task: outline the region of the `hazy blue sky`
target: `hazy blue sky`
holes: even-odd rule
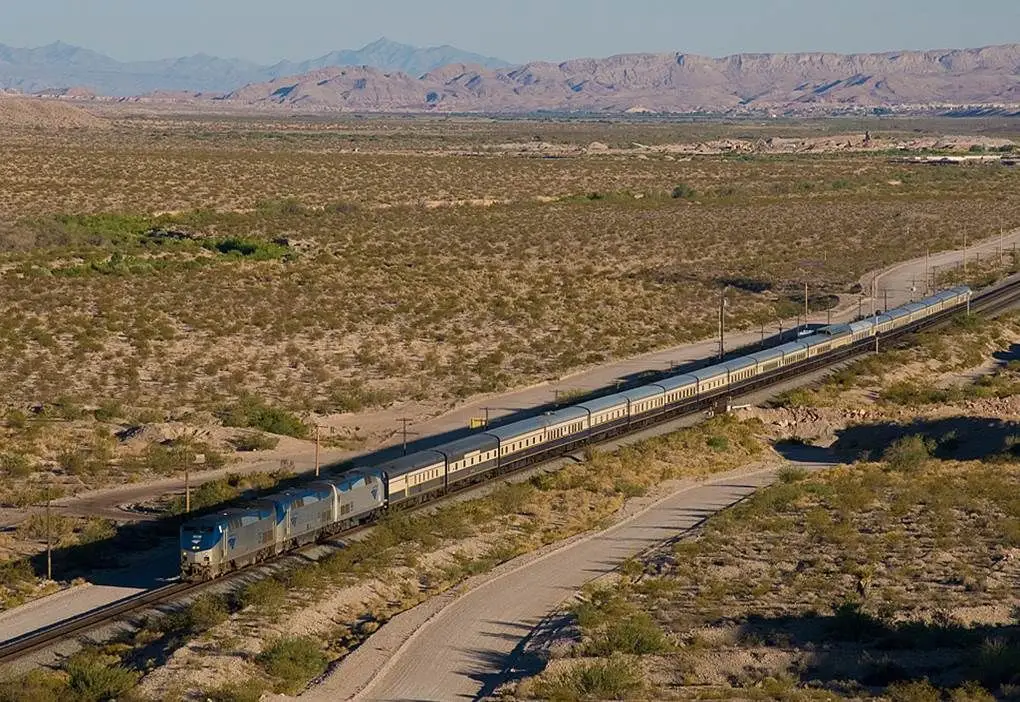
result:
[[[123,60],[170,57],[201,52],[268,62],[283,58],[304,59],[338,48],[356,48],[381,36],[416,45],[449,44],[515,62],[647,51],[680,51],[718,56],[730,53],[815,50],[846,52],[920,48],[969,47],[1020,41],[1020,0],[360,0],[0,0],[0,42],[16,46],[35,46],[60,40],[98,50]]]

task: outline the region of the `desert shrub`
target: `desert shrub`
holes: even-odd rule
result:
[[[233,682],[225,684],[212,690],[207,691],[202,695],[202,699],[212,702],[260,702],[266,686],[261,682],[253,679],[241,682]]]
[[[257,660],[266,672],[281,682],[278,688],[282,691],[293,691],[323,671],[328,661],[317,641],[309,637],[293,637],[280,639],[274,642],[259,655]]]
[[[0,472],[5,476],[15,478],[24,478],[29,476],[33,471],[33,467],[32,463],[28,457],[22,454],[9,452],[0,452]]]
[[[288,254],[288,247],[277,243],[255,241],[232,237],[208,242],[203,245],[224,255],[241,257],[256,260],[271,260],[281,258]]]
[[[671,197],[674,199],[692,199],[697,196],[697,192],[691,187],[686,184],[682,183],[676,186],[671,192]]]
[[[707,446],[712,449],[718,451],[724,451],[728,449],[730,444],[729,438],[724,435],[716,435],[708,438],[706,441]]]
[[[941,696],[940,691],[927,680],[909,682],[895,683],[888,688],[888,693],[889,699],[893,702],[940,702]]]
[[[275,449],[279,443],[279,438],[274,436],[267,436],[262,434],[246,432],[235,436],[228,440],[231,445],[239,452],[249,452]]]
[[[528,482],[520,483],[505,483],[496,488],[491,494],[492,500],[501,514],[518,514],[525,511],[535,491],[535,487]]]
[[[191,511],[198,511],[233,500],[240,494],[239,488],[231,484],[229,479],[219,479],[206,482],[191,490]],[[168,505],[168,511],[172,514],[183,514],[185,510],[185,496],[181,495],[174,498]]]
[[[785,465],[777,473],[778,482],[789,484],[803,481],[808,476],[808,472],[803,468],[790,465]]]
[[[1020,685],[1020,644],[999,638],[985,641],[982,645],[976,660],[974,674],[985,686],[996,687],[1000,685]]]
[[[0,682],[0,702],[63,702],[70,697],[66,679],[54,672],[40,668],[35,668],[22,675],[11,677]]]
[[[225,621],[230,615],[225,601],[221,596],[205,594],[196,598],[187,608],[184,612],[183,624],[192,633],[198,633],[209,629]]]
[[[914,435],[899,439],[889,446],[883,453],[882,457],[893,469],[908,471],[918,468],[931,458],[931,452],[934,447],[930,440],[918,435]]]
[[[638,663],[630,659],[617,655],[608,659],[585,662],[567,670],[539,681],[536,691],[541,698],[569,701],[591,699],[632,699],[639,695],[643,688],[643,676]]]
[[[239,593],[239,604],[243,607],[251,607],[264,611],[271,611],[276,609],[284,602],[286,595],[286,588],[283,583],[274,578],[266,578],[248,584]]]
[[[122,406],[114,400],[108,400],[100,403],[98,407],[93,412],[95,419],[102,422],[108,422],[124,416],[124,412]]]
[[[648,613],[638,612],[631,616],[610,622],[589,644],[587,649],[594,656],[607,656],[615,652],[638,655],[660,653],[667,651],[670,647],[669,641]]]
[[[67,685],[71,693],[70,697],[81,702],[98,702],[115,699],[132,689],[140,677],[138,673],[116,664],[111,658],[90,650],[84,650],[72,656],[65,665],[65,670],[68,676]]]
[[[270,406],[258,398],[251,396],[245,396],[232,405],[221,408],[216,414],[225,426],[255,428],[270,433],[291,436],[298,438],[306,438],[309,434],[309,428],[296,416],[280,408]]]

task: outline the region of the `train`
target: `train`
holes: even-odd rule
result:
[[[626,433],[709,398],[719,397],[817,358],[909,326],[934,315],[969,307],[972,291],[962,285],[936,293],[921,300],[847,324],[828,325],[786,343],[687,372],[678,372],[645,385],[603,396],[501,426],[487,427],[464,437],[376,465],[359,466],[335,476],[323,478],[258,499],[245,506],[216,511],[185,521],[180,528],[180,566],[182,579],[195,581],[212,579],[372,521],[391,511],[419,504],[469,483],[478,482],[612,436]]]

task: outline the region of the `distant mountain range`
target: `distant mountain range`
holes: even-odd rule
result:
[[[73,88],[107,96],[132,96],[158,91],[178,91],[224,93],[247,84],[268,81],[282,76],[299,74],[332,66],[370,66],[385,71],[397,71],[416,76],[452,63],[476,64],[482,67],[496,69],[510,66],[504,61],[467,52],[450,46],[419,48],[382,38],[360,49],[334,51],[320,57],[298,62],[283,61],[269,67],[241,59],[225,59],[204,54],[151,61],[122,62],[94,51],[60,42],[37,48],[15,48],[0,44],[0,89],[14,89],[23,93],[60,92]]]
[[[337,51],[304,62],[282,62],[270,67],[201,55],[158,61],[122,63],[91,51],[59,43],[37,49],[11,49],[0,45],[0,87],[86,99],[92,97],[86,90],[148,102],[214,102],[224,105],[369,112],[470,112],[503,113],[554,112],[769,113],[798,114],[850,112],[877,108],[968,113],[1020,114],[1020,44],[964,49],[843,55],[830,53],[744,54],[715,58],[681,53],[620,55],[601,59],[577,59],[561,63],[533,62],[518,67],[446,46],[421,49],[381,39],[357,51]]]
[[[460,64],[448,65],[417,77],[365,67],[327,68],[292,77],[283,77],[230,92],[221,99],[252,105],[278,104],[304,108],[367,111],[522,112],[540,111],[631,112],[837,112],[863,108],[990,105],[1003,106],[1002,113],[1016,112],[1020,103],[1020,44],[973,49],[895,52],[849,55],[825,53],[771,54],[741,54],[718,59],[680,53],[623,55],[602,59],[579,59],[556,64],[540,62],[500,70]]]

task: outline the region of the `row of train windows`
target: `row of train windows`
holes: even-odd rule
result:
[[[442,474],[442,470],[438,468],[429,470],[410,476],[409,483],[413,485],[419,484],[423,482],[437,478]]]
[[[598,417],[592,420],[592,425],[596,425],[622,417],[626,415],[626,409],[618,409]]]
[[[510,446],[502,448],[502,454],[505,455],[510,452],[514,452],[521,448],[526,448],[539,442],[539,436],[535,436],[528,439],[512,444]]]
[[[471,457],[458,462],[451,465],[451,471],[455,471],[463,468],[472,466],[483,463],[489,460],[494,452],[488,452],[486,453]]]
[[[556,439],[566,435],[581,432],[584,428],[584,422],[576,422],[565,427],[561,427],[548,431],[548,437],[551,439]]]

